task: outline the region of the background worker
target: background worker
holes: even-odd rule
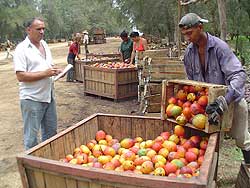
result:
[[[6,59],[10,58],[9,57],[10,55],[13,59],[13,56],[11,52],[10,53],[11,49],[11,43],[9,39],[7,39],[6,44],[7,54],[6,55]]]
[[[84,36],[83,37],[83,44],[85,48],[85,53],[87,59],[87,55],[89,52],[88,48],[89,40],[88,32],[86,31],[87,30],[83,31]]]
[[[130,63],[131,59],[131,55],[133,50],[133,41],[128,37],[128,33],[125,31],[123,31],[120,35],[120,37],[122,40],[120,47],[120,51],[121,57],[122,62],[129,63]]]
[[[129,63],[132,63],[136,65],[140,63],[139,62],[143,59],[143,53],[146,49],[147,51],[147,43],[146,39],[143,38],[139,36],[139,32],[134,32],[136,31],[132,32],[131,31],[130,38],[132,39],[133,43],[133,50],[131,56],[131,62]]]
[[[62,72],[62,70],[54,67],[50,50],[47,44],[43,39],[44,35],[45,27],[44,21],[40,18],[34,18],[27,22],[26,31],[28,35],[21,43],[17,45],[14,56],[14,67],[20,87],[20,103],[24,127],[24,145],[26,150],[38,144],[38,133],[41,127],[42,142],[43,141],[51,137],[57,133],[57,121],[56,106],[54,92],[54,87],[53,76],[55,76]]]
[[[224,41],[204,31],[203,24],[209,21],[200,18],[197,14],[192,13],[188,13],[179,21],[179,26],[184,37],[190,43],[185,51],[184,60],[185,69],[189,80],[193,80],[217,84],[227,85],[228,89],[225,96],[220,96],[213,102],[207,106],[206,111],[209,117],[209,123],[217,125],[224,112],[228,110],[228,106],[230,103],[234,103],[234,110],[233,123],[229,133],[236,141],[236,145],[241,148],[245,162],[250,164],[250,135],[248,131],[248,109],[246,101],[244,98],[245,90],[246,74],[239,60]]]
[[[68,64],[72,64],[73,66],[73,68],[68,71],[66,81],[69,82],[74,82],[75,78],[75,60],[76,56],[80,61],[81,58],[79,54],[80,45],[81,37],[80,33],[76,33],[76,34],[73,40],[73,43],[70,45],[67,59]]]
[[[144,93],[146,82],[150,81],[144,77],[143,74],[143,69],[144,67],[142,62],[145,49],[146,51],[147,49],[147,40],[139,36],[139,32],[135,32],[135,31],[130,34],[130,38],[132,39],[133,43],[133,50],[131,55],[131,59],[130,63],[135,65],[137,67],[138,73],[138,78],[139,82],[138,89],[138,102],[141,104],[142,104],[144,96]],[[139,113],[140,113],[144,110],[142,110],[142,105],[140,105],[139,109]]]

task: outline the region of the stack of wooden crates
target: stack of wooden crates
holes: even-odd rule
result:
[[[106,43],[106,34],[104,29],[100,28],[94,28],[92,29],[93,37],[94,44],[101,44]]]
[[[145,51],[145,56],[147,56],[151,58],[152,59],[151,63],[150,78],[150,83],[145,86],[144,99],[144,105],[146,105],[145,110],[146,115],[156,115],[156,116],[160,115],[161,107],[162,80],[177,79],[184,79],[186,78],[186,74],[185,74],[183,62],[178,58],[176,57],[172,58],[168,57],[169,51],[169,49],[160,49],[158,50],[149,50]]]

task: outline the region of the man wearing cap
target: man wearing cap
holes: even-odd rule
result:
[[[246,74],[242,67],[241,63],[228,46],[226,42],[204,31],[203,24],[208,22],[208,20],[203,19],[194,13],[188,13],[180,20],[179,25],[181,32],[186,40],[190,43],[185,51],[184,60],[185,69],[188,77],[188,79],[210,83],[227,85],[228,89],[225,96],[219,96],[214,102],[207,106],[206,112],[209,116],[209,122],[212,124],[218,124],[221,115],[228,109],[228,105],[233,102],[235,106],[234,113],[233,123],[229,134],[236,140],[236,144],[242,151],[245,162],[250,164],[250,135],[248,131],[248,109],[246,101],[244,98],[245,91],[244,86],[246,79]]]
[[[133,41],[128,37],[128,33],[125,31],[123,31],[120,35],[121,40],[122,38],[122,42],[120,48],[120,52],[122,61],[126,63],[130,63],[131,59],[131,55],[133,48]]]

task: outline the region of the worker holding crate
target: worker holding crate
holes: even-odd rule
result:
[[[208,20],[203,19],[194,13],[189,13],[181,18],[179,25],[181,32],[186,40],[190,43],[185,52],[184,59],[184,64],[188,79],[193,80],[216,84],[227,85],[228,89],[225,96],[220,96],[212,103],[208,105],[206,109],[209,119],[209,123],[213,124],[217,124],[223,112],[227,110],[230,103],[234,103],[234,112],[233,123],[229,133],[236,141],[236,144],[242,151],[245,163],[250,164],[250,135],[248,131],[248,108],[245,98],[244,100],[245,89],[244,87],[246,79],[246,74],[239,59],[234,54],[229,47],[226,42],[204,31],[203,24],[204,23],[208,22]]]

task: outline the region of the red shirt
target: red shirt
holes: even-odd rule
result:
[[[139,41],[139,45],[137,48],[135,41],[134,44],[134,50],[139,51],[145,51],[142,41],[141,37]]]
[[[78,54],[79,46],[80,45],[76,42],[75,42],[71,44],[69,49],[69,53],[76,55]]]

